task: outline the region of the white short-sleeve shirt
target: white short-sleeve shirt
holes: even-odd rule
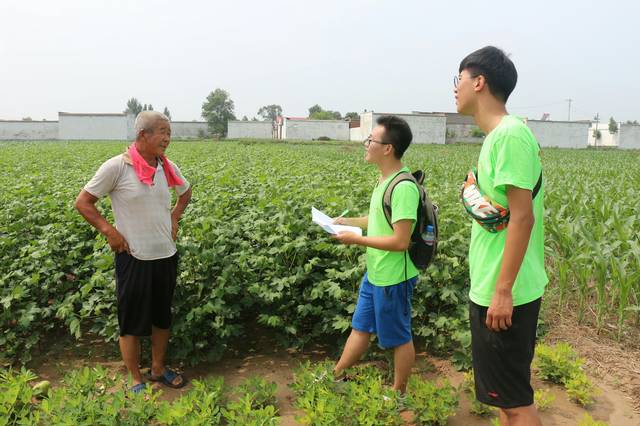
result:
[[[85,185],[84,190],[98,198],[109,195],[115,219],[115,227],[121,233],[128,243],[132,256],[140,260],[152,260],[165,258],[173,256],[177,250],[172,237],[171,212],[171,196],[161,161],[159,161],[153,181],[153,185],[148,185],[141,182],[135,172],[127,155],[122,154],[108,160],[102,164],[91,180]],[[183,185],[174,187],[179,197],[189,189],[190,185],[182,175],[179,169],[174,163],[170,162],[176,173],[183,181]]]

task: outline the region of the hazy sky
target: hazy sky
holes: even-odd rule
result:
[[[370,110],[384,112],[455,111],[452,81],[461,59],[468,53],[490,43],[510,53],[519,73],[519,82],[509,102],[510,112],[538,119],[546,111],[556,120],[567,120],[568,98],[573,98],[571,119],[591,119],[597,111],[606,120],[612,115],[618,120],[640,119],[640,2],[636,1],[384,1],[212,1],[58,0],[54,1],[0,0],[0,119],[19,119],[23,117],[57,119],[57,112],[122,112],[129,97],[152,104],[157,111],[168,105],[174,120],[200,119],[201,105],[208,93],[219,87],[231,93],[237,117],[254,116],[261,105],[276,103],[282,106],[286,116],[306,116],[308,107],[317,103],[324,108],[342,112]]]

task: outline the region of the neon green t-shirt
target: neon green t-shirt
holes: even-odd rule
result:
[[[386,251],[368,247],[366,259],[368,278],[369,282],[377,286],[386,286],[398,284],[405,280],[405,264],[406,266],[406,280],[418,276],[418,271],[407,252]],[[415,226],[419,201],[419,190],[413,182],[403,181],[396,186],[391,197],[392,223],[407,219],[413,220],[412,232]],[[393,236],[393,230],[387,222],[382,205],[384,193],[389,183],[396,176],[395,172],[383,182],[378,184],[374,189],[371,198],[368,219],[367,236]],[[401,171],[409,172],[408,167],[403,167]]]
[[[542,170],[539,146],[531,131],[519,117],[509,115],[504,117],[498,126],[488,134],[482,146],[478,162],[478,178],[481,190],[490,198],[507,208],[506,185],[533,191]],[[474,221],[469,250],[469,258],[471,285],[469,296],[474,303],[483,306],[489,306],[495,291],[496,282],[500,271],[508,228],[497,233],[490,233]],[[544,266],[544,228],[543,224],[544,208],[544,184],[533,201],[534,223],[526,253],[512,289],[513,301],[514,306],[525,304],[537,299],[542,296],[548,280]]]

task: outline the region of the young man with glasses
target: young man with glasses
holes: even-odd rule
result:
[[[371,198],[368,216],[355,218],[338,218],[335,223],[361,227],[368,230],[366,237],[346,232],[338,234],[334,237],[344,244],[356,244],[367,247],[366,272],[361,282],[358,299],[352,322],[352,331],[346,343],[342,354],[334,369],[335,379],[344,380],[344,370],[355,364],[366,351],[372,334],[376,334],[381,348],[394,350],[394,380],[393,389],[404,395],[415,357],[411,328],[411,300],[413,289],[418,277],[418,271],[406,253],[417,218],[417,210],[419,202],[419,190],[413,182],[401,182],[394,189],[391,200],[392,212],[392,227],[388,224],[383,209],[383,195],[388,185],[399,172],[410,172],[401,162],[402,157],[412,140],[412,132],[405,120],[395,116],[380,116],[371,134],[365,141],[365,161],[376,166],[380,174]]]
[[[469,254],[470,279],[471,283],[469,312],[472,340],[472,351],[476,396],[479,401],[500,408],[500,424],[505,425],[540,425],[540,419],[533,403],[533,390],[530,384],[530,369],[536,341],[536,329],[542,296],[548,280],[544,267],[543,188],[539,145],[522,119],[507,113],[505,105],[517,82],[517,72],[513,62],[499,49],[489,46],[471,53],[460,62],[459,75],[454,78],[456,104],[458,113],[473,116],[475,122],[486,135],[478,160],[477,183],[481,192],[493,202],[508,208],[509,216],[506,228],[490,230],[478,222],[473,223]]]

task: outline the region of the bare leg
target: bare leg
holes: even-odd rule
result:
[[[334,368],[334,374],[337,376],[346,369],[354,365],[362,356],[366,351],[368,349],[370,337],[370,333],[366,333],[353,329],[346,343],[339,361]]]
[[[415,351],[413,341],[410,341],[400,346],[399,346],[394,349],[394,382],[393,389],[398,391],[403,395],[406,391],[407,383],[413,366],[415,361]]]
[[[119,345],[124,363],[132,377],[132,385],[136,385],[142,383],[142,378],[139,367],[140,357],[140,341],[138,336],[127,335],[119,337]]]
[[[510,426],[541,426],[542,424],[537,411],[534,405],[509,409],[504,409],[500,412],[504,412],[508,418],[509,423],[507,424]]]
[[[165,362],[166,360],[166,354],[170,333],[169,329],[161,329],[154,326],[152,328],[151,344],[152,354],[152,363],[151,374],[155,376],[160,376],[165,372],[166,366]],[[179,374],[172,382],[175,386],[181,384],[183,379]]]

